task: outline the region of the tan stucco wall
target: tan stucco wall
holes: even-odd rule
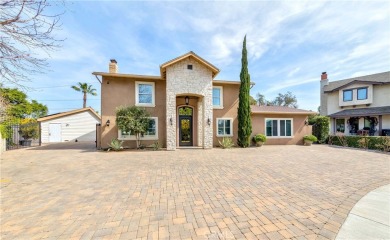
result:
[[[216,126],[216,118],[233,118],[233,136],[232,138],[235,144],[237,143],[238,122],[237,117],[238,104],[239,90],[239,85],[223,84],[214,84],[213,86],[223,86],[223,109],[213,109],[213,124],[212,122],[213,128],[213,146],[219,146],[218,140],[222,141],[222,137],[217,137],[216,135],[217,131]]]
[[[118,138],[118,129],[115,122],[116,116],[115,112],[117,107],[122,106],[135,106],[135,81],[141,81],[139,80],[125,78],[103,77],[102,82],[101,93],[102,103],[101,101],[102,121],[101,132],[102,130],[101,145],[102,148],[108,148],[108,143],[110,143],[112,138]],[[166,142],[166,132],[162,129],[166,129],[166,117],[165,113],[166,109],[165,104],[166,100],[165,95],[166,82],[162,80],[141,80],[144,82],[155,82],[155,107],[146,107],[152,117],[158,117],[158,141],[165,146]],[[125,147],[135,148],[136,145],[135,141],[125,141],[124,144]],[[156,140],[146,140],[141,142],[145,145],[152,145]],[[110,126],[106,126],[107,120],[110,120]]]
[[[305,125],[305,121],[308,117],[304,115],[292,115],[270,114],[252,114],[252,137],[257,134],[265,134],[265,118],[293,118],[293,138],[275,138],[267,137],[267,140],[265,144],[270,145],[288,145],[303,144],[303,136],[306,135],[312,134],[312,126]]]

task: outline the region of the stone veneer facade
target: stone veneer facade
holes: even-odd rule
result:
[[[176,100],[178,96],[193,96],[198,97],[198,101],[197,106],[198,110],[196,114],[198,115],[197,132],[198,130],[198,145],[204,148],[212,148],[213,144],[213,116],[212,93],[212,71],[196,60],[192,57],[189,57],[167,67],[166,72],[166,122],[168,123],[172,120],[172,124],[168,124],[166,125],[167,150],[175,150],[177,146],[177,137],[178,133],[177,118],[177,105]],[[187,69],[187,65],[193,65],[192,70]],[[210,124],[207,123],[210,118]]]

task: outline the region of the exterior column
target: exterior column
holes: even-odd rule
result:
[[[176,131],[177,127],[176,104],[176,95],[171,93],[170,94],[167,90],[166,103],[166,128],[167,134],[166,132],[167,144],[167,150],[176,150]]]
[[[212,148],[213,146],[213,114],[212,95],[212,85],[211,88],[209,92],[209,94],[205,94],[203,102],[203,113],[204,135],[204,148]],[[210,118],[210,124],[207,123]]]
[[[203,113],[203,103],[202,98],[204,97],[199,97],[197,104],[197,109],[198,109],[197,113],[198,123],[197,121],[198,127],[198,145],[199,147],[203,147],[203,133],[204,135],[203,128],[203,118],[204,120]]]

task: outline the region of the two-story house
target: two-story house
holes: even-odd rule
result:
[[[365,134],[373,136],[390,135],[390,72],[386,72],[352,78],[329,82],[327,73],[323,72],[321,76],[320,87],[321,100],[320,115],[331,117],[330,129],[330,133],[333,134],[340,132],[346,135],[361,135]]]
[[[193,52],[189,52],[160,65],[160,75],[156,76],[119,73],[117,60],[112,60],[109,64],[109,72],[96,72],[92,73],[99,79],[101,86],[101,107],[102,125],[97,134],[97,142],[98,148],[107,148],[111,140],[117,138],[124,141],[124,147],[135,148],[135,136],[130,133],[121,131],[116,124],[116,109],[121,106],[138,106],[147,109],[151,116],[150,127],[141,139],[146,146],[150,145],[157,141],[169,150],[173,150],[184,147],[211,148],[219,145],[219,141],[224,137],[232,138],[237,143],[238,124],[237,111],[239,100],[240,81],[215,80],[215,76],[219,73],[219,69]],[[260,133],[267,135],[267,144],[301,144],[303,136],[311,133],[311,127],[307,123],[308,115],[316,114],[311,111],[283,107],[253,106],[252,111],[252,117],[253,135]]]

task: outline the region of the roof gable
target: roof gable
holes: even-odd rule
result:
[[[58,118],[75,114],[87,111],[90,111],[92,114],[93,115],[100,120],[101,118],[92,108],[88,107],[89,108],[83,108],[70,111],[64,112],[59,113],[55,114],[48,115],[37,119],[38,122],[40,122],[54,119]]]
[[[189,57],[192,57],[200,63],[212,71],[212,77],[214,78],[220,71],[219,69],[207,61],[196,54],[193,52],[191,51],[185,54],[168,61],[160,65],[160,69],[161,77],[165,79],[166,77],[166,68],[171,65],[183,60]]]
[[[375,85],[382,84],[390,84],[390,71],[386,72],[380,73],[375,74],[357,77],[341,80],[337,81],[329,82],[329,84],[324,87],[324,91],[326,92],[330,92],[335,91],[355,83],[371,84]]]

